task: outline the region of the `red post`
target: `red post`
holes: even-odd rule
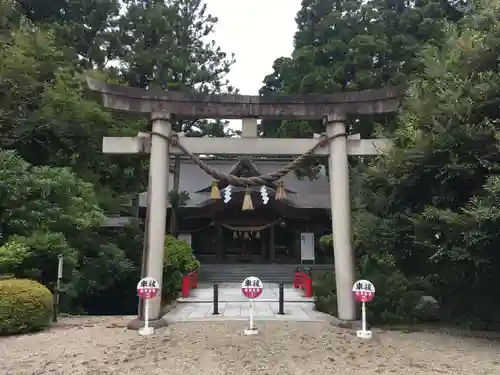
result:
[[[303,285],[304,293],[304,297],[313,297],[312,282],[312,278],[308,276],[306,276],[304,282],[304,287]]]
[[[304,288],[305,281],[307,277],[307,274],[303,272],[297,272],[295,276],[295,288],[301,289],[305,289]]]
[[[198,287],[198,279],[197,272],[193,272],[193,281],[192,288],[195,289]]]
[[[294,272],[293,284],[293,288],[299,288],[299,277],[300,273],[298,272]]]
[[[182,280],[181,296],[184,298],[185,298],[189,297],[190,289],[190,283],[191,283],[190,279],[189,274],[185,276],[184,276]]]

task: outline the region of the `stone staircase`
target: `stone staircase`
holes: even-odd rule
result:
[[[247,277],[252,276],[256,276],[264,283],[278,283],[293,284],[293,274],[295,270],[295,265],[291,264],[201,264],[198,274],[199,283],[210,284],[241,283]]]

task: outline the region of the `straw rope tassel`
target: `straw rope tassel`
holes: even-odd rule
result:
[[[212,200],[220,200],[221,198],[220,191],[218,187],[218,183],[217,181],[213,181],[211,186],[211,190],[210,197]]]
[[[286,200],[286,192],[284,187],[284,183],[283,181],[279,181],[277,191],[275,197],[276,200]]]
[[[252,210],[254,209],[250,194],[251,193],[247,190],[246,190],[243,202],[242,211]]]

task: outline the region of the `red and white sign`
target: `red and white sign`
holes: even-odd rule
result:
[[[137,285],[137,293],[139,297],[146,300],[149,299],[156,297],[160,290],[159,284],[158,284],[157,280],[151,277],[146,277],[142,279],[141,279]]]
[[[259,278],[251,276],[247,278],[243,281],[241,289],[244,296],[250,299],[254,299],[258,297],[262,294],[263,290],[263,284]]]
[[[375,294],[375,288],[373,284],[369,281],[367,280],[359,280],[355,282],[353,286],[352,291],[356,300],[360,302],[369,302],[374,298]]]

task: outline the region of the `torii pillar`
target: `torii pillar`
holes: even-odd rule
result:
[[[328,136],[333,138],[329,145],[329,175],[330,195],[334,257],[338,314],[338,319],[351,321],[356,319],[356,304],[351,292],[355,279],[355,258],[352,245],[351,216],[348,155],[347,142],[347,132],[345,122],[345,116],[341,114],[330,114],[324,120]]]
[[[148,247],[146,261],[146,275],[155,279],[162,285],[164,261],[164,252],[169,185],[170,145],[168,140],[162,137],[153,135],[151,141],[149,180],[150,187],[147,192],[151,195],[148,199],[150,203],[147,208],[149,211],[149,218],[147,229]],[[166,112],[154,111],[151,115],[153,133],[158,133],[168,137],[172,130],[172,124],[170,120],[170,114]],[[161,289],[157,296],[149,301],[150,304],[148,318],[153,321],[160,319],[161,303]]]

